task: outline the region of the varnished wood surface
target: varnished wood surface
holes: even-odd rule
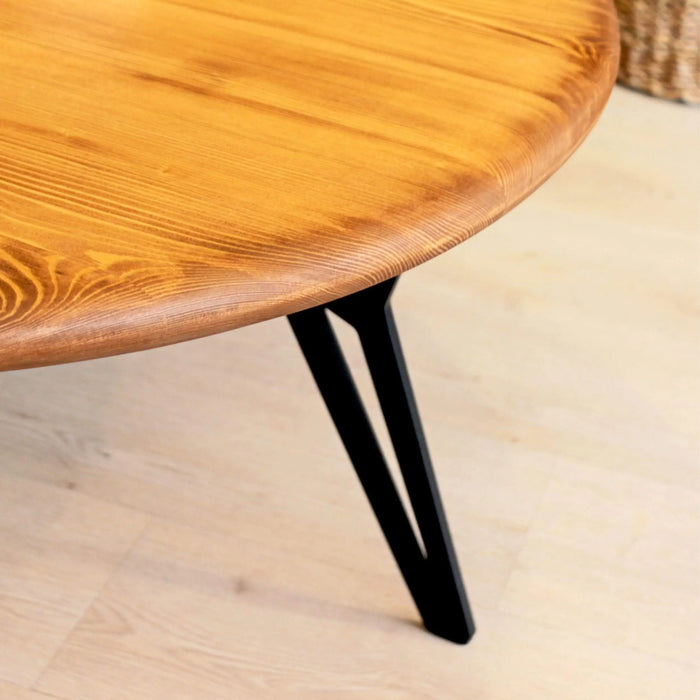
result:
[[[222,0],[0,0],[0,369],[55,363],[146,348],[224,330],[288,313],[352,292],[417,265],[482,229],[533,190],[566,159],[596,121],[614,79],[617,57],[617,31],[611,0],[409,0],[267,0],[257,3]]]
[[[189,343],[92,362],[0,374],[0,699],[12,700],[698,700],[700,570],[698,314],[699,111],[617,88],[596,130],[560,173],[489,232],[412,271],[398,285],[393,302],[450,523],[479,629],[468,647],[458,647],[426,634],[284,319]],[[372,409],[376,405],[357,341],[344,323],[337,326]]]

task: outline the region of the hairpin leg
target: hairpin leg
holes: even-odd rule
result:
[[[437,635],[458,643],[466,643],[473,636],[475,629],[460,574],[401,348],[389,300],[398,277],[325,305],[290,315],[289,321],[340,436],[427,629]],[[358,333],[425,548],[424,554],[404,509],[377,439],[327,315],[329,309],[353,326]]]

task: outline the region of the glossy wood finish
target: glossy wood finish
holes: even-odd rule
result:
[[[469,0],[265,0],[256,4],[223,0],[0,0],[0,369],[20,368],[132,351],[217,332],[299,310],[353,292],[415,266],[472,235],[508,210],[547,178],[579,144],[600,113],[616,74],[617,30],[611,0]]]

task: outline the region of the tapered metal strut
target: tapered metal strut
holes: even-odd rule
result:
[[[398,277],[328,304],[290,315],[289,320],[306,360],[425,625],[429,631],[457,643],[467,643],[474,633],[475,628],[463,585],[400,344],[389,300]],[[425,549],[424,554],[405,511],[378,441],[327,315],[329,309],[351,325],[358,333]]]

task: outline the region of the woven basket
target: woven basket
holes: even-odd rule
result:
[[[658,96],[690,102],[700,102],[700,0],[616,0],[620,23],[621,51],[619,82]]]

